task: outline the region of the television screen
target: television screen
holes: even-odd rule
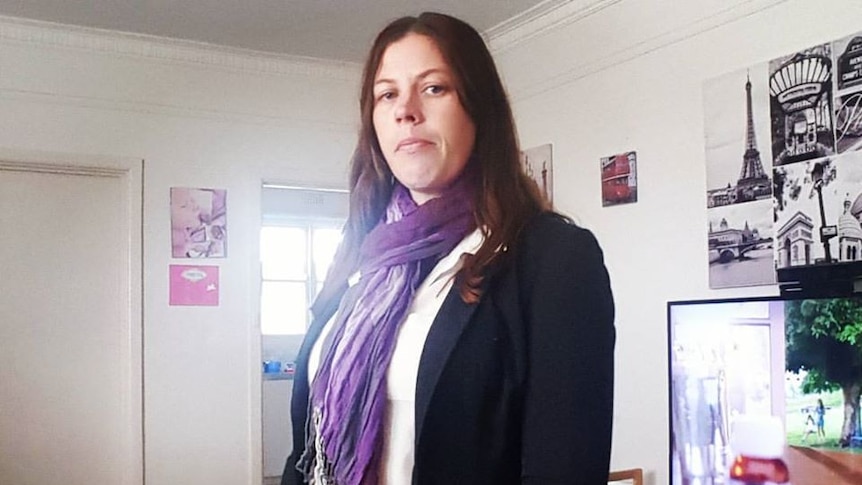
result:
[[[793,296],[719,300],[668,302],[669,372],[670,481],[672,485],[707,485],[728,483],[729,468],[735,457],[732,434],[734,422],[744,416],[777,416],[783,424],[786,443],[783,457],[790,471],[790,480],[794,485],[817,484],[844,485],[862,485],[862,424],[860,416],[860,394],[862,390],[862,297],[804,298]]]

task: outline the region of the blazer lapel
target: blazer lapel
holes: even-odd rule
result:
[[[415,413],[415,438],[417,442],[421,434],[425,418],[430,401],[444,367],[454,347],[476,308],[479,304],[467,304],[461,299],[458,289],[459,283],[457,279],[450,290],[433,322],[426,340],[420,359],[417,379]]]

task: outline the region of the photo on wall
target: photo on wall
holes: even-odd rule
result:
[[[707,210],[708,224],[708,233],[709,285],[712,289],[773,284],[776,280],[774,266],[772,204],[771,199],[747,203],[715,207]]]
[[[847,152],[840,156],[815,160],[776,167],[774,174],[775,182],[774,218],[775,222],[775,264],[779,271],[783,268],[862,261],[862,157],[862,152]]]
[[[219,266],[169,265],[169,306],[219,306]]]
[[[835,128],[836,146],[838,153],[858,150],[862,149],[862,32],[839,40],[833,44],[833,51],[836,59],[835,66],[836,73],[835,114]]]
[[[549,143],[521,151],[521,160],[525,173],[536,182],[542,195],[549,203],[553,208],[553,163],[552,144]]]
[[[170,192],[171,240],[173,258],[220,258],[226,256],[227,229],[226,224],[226,190],[218,189],[171,187]]]
[[[769,83],[773,165],[777,166],[829,156],[835,153],[835,136],[833,128],[833,78],[831,42],[816,46],[769,61]]]
[[[600,158],[602,203],[604,207],[638,202],[637,168],[637,155],[635,150]]]
[[[766,83],[768,74],[766,63],[751,68],[734,72],[708,81],[704,84],[705,148],[707,179],[707,207],[711,208],[772,198],[772,167],[770,139],[769,94]]]

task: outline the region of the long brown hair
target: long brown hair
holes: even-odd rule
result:
[[[492,57],[479,33],[467,23],[447,15],[426,12],[416,17],[403,17],[392,22],[377,35],[364,67],[360,97],[361,125],[358,142],[351,161],[350,176],[350,208],[342,248],[334,266],[347,265],[353,260],[366,234],[379,222],[391,196],[394,179],[380,148],[372,119],[374,106],[373,85],[381,60],[388,46],[413,32],[433,39],[454,74],[459,100],[476,126],[476,136],[470,163],[478,174],[474,195],[474,214],[476,223],[486,239],[475,254],[465,258],[462,265],[460,294],[465,302],[477,302],[484,270],[504,250],[514,243],[519,233],[530,217],[547,207],[535,183],[524,174],[521,168],[518,142],[510,105]]]

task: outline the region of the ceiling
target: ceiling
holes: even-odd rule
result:
[[[392,19],[405,15],[414,15],[427,10],[447,13],[467,21],[480,31],[484,32],[535,7],[556,0],[240,0],[0,0],[0,15],[142,34],[204,42],[223,46],[292,55],[353,62],[361,62],[376,33]]]

